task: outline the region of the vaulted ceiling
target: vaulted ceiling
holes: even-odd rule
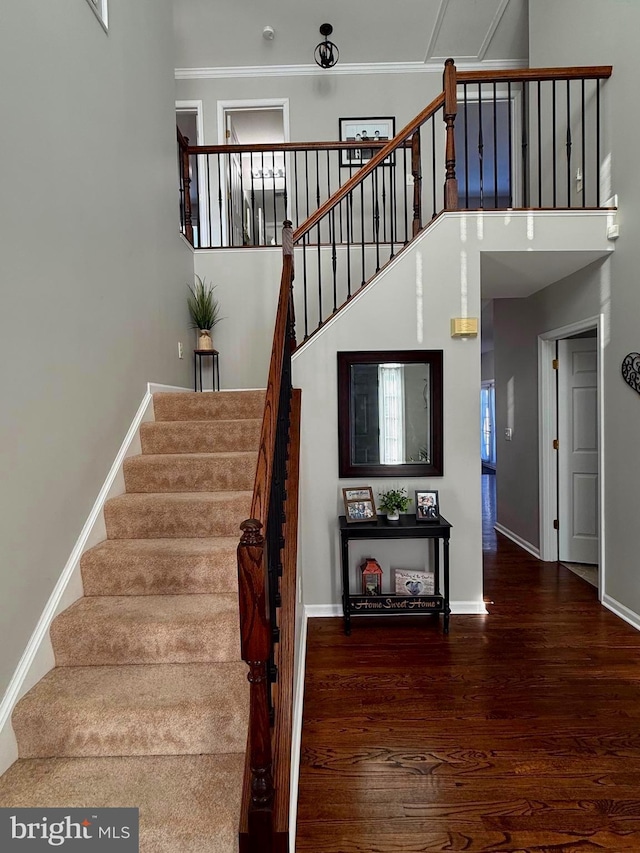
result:
[[[477,63],[483,60],[526,60],[528,55],[528,0],[373,0],[267,0],[174,0],[176,43],[176,68],[303,65],[313,64],[314,47],[321,39],[318,27],[327,21],[335,27],[331,38],[340,49],[340,64],[419,62],[440,63],[450,55],[459,63]],[[275,29],[275,39],[267,42],[261,34],[267,24]]]

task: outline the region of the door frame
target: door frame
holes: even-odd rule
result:
[[[290,142],[289,98],[267,98],[263,99],[217,100],[217,125],[218,145],[227,145],[226,132],[226,112],[237,110],[255,111],[280,109],[282,113],[284,141],[286,143]],[[226,245],[228,238],[226,221],[222,221],[222,246]],[[222,195],[226,197],[226,176],[223,171],[222,180]],[[291,198],[288,202],[287,218],[290,218],[290,212]],[[286,168],[289,169],[289,155],[286,155]]]
[[[598,434],[599,549],[599,600],[605,596],[605,519],[604,414],[603,334],[604,315],[600,314],[543,333],[538,336],[538,413],[539,435],[539,485],[540,560],[553,562],[558,560],[558,547],[557,534],[552,522],[558,517],[558,492],[556,452],[553,448],[557,427],[556,374],[552,363],[555,356],[556,341],[596,328],[597,335],[597,371],[598,391],[597,410]]]
[[[200,146],[205,145],[204,136],[203,100],[175,100],[175,112],[181,112],[196,113],[196,131],[197,137],[195,141],[190,143]],[[199,220],[198,247],[210,244],[211,240],[209,221],[209,211],[206,205],[200,204],[199,209]],[[199,200],[207,198],[207,192],[205,170],[199,161],[198,166],[198,196]]]

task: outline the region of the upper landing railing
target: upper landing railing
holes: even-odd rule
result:
[[[308,232],[307,242],[331,246],[358,242],[367,246],[391,245],[393,252],[411,240],[414,232],[444,209],[565,208],[599,208],[610,193],[602,187],[607,157],[603,156],[602,81],[611,76],[611,66],[457,73],[452,59],[445,66],[443,92],[391,141],[323,142],[252,146],[240,145],[192,146],[179,135],[181,231],[196,248],[252,247],[280,245],[280,223],[288,218],[296,231],[311,218],[344,188],[372,174],[365,188],[349,196],[349,204],[335,207],[332,217]]]

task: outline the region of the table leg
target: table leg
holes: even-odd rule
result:
[[[433,538],[434,550],[434,592],[439,595],[441,594],[440,577],[440,538]]]
[[[444,614],[444,633],[449,634],[449,619],[451,611],[449,600],[449,538],[443,539],[444,563],[444,605],[445,609]]]
[[[197,392],[197,362],[198,358],[196,354],[194,352],[194,392]]]
[[[200,388],[201,392],[203,390],[202,375],[202,359],[200,356],[199,361],[199,370]]]
[[[348,542],[345,537],[341,537],[341,555],[342,571],[343,607],[344,631],[347,636],[350,635],[351,631],[349,605],[349,564],[348,559],[349,555]]]
[[[217,353],[215,357],[216,371],[216,390],[220,392],[220,386],[219,365],[219,356]]]

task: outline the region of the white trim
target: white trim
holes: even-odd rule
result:
[[[640,630],[640,615],[638,614],[608,595],[603,595],[601,601],[602,605],[629,624],[637,630]]]
[[[450,601],[451,615],[489,615],[484,600],[475,601],[471,600],[469,601]]]
[[[49,635],[50,624],[57,615],[83,596],[83,591],[80,570],[80,559],[84,551],[106,538],[106,531],[103,514],[103,508],[107,498],[124,493],[124,478],[122,473],[123,459],[141,452],[138,432],[141,422],[154,419],[150,387],[168,389],[172,386],[153,386],[149,384],[147,390],[73,549],[44,609],[0,703],[0,775],[18,758],[17,745],[11,724],[11,714],[20,698],[55,666],[55,661]]]
[[[203,100],[175,100],[176,112],[196,112],[196,129],[197,137],[195,145],[205,145],[204,134],[203,109]]]
[[[178,233],[180,238],[183,240],[186,245],[190,248],[193,253],[195,250],[194,246],[188,241],[184,234],[180,231]]]
[[[107,35],[108,33],[108,0],[87,0],[88,5],[92,10]]]
[[[325,604],[323,605],[305,605],[305,614],[306,618],[342,617],[343,615],[342,604]]]
[[[494,528],[495,530],[508,538],[533,556],[537,559],[540,559],[540,552],[538,548],[509,529],[498,523],[494,523]]]
[[[597,406],[599,450],[598,454],[599,526],[599,576],[598,583],[599,599],[603,604],[606,594],[605,523],[605,442],[604,419],[605,406],[604,355],[604,315],[600,314],[539,334],[539,370],[538,374],[539,392],[539,441],[540,475],[539,495],[541,559],[548,561],[558,560],[557,538],[553,529],[554,506],[557,510],[557,484],[555,464],[550,447],[555,436],[556,420],[555,392],[553,385],[555,379],[549,356],[553,344],[557,340],[595,328],[598,342],[598,358],[597,369],[598,385]],[[547,416],[543,416],[542,402],[549,405]]]
[[[500,0],[499,4],[479,50],[477,57],[479,61],[484,60],[486,53],[509,2],[509,0]]]
[[[150,395],[157,393],[175,393],[192,392],[191,387],[184,387],[154,383],[148,383],[147,390]]]
[[[306,665],[307,627],[308,619],[307,608],[303,606],[303,611],[297,672],[296,687],[293,710],[290,779],[289,830],[289,847],[290,853],[295,853],[296,828],[301,746],[301,741],[303,718],[304,692]]]
[[[434,26],[430,37],[425,56],[425,63],[432,61],[432,53],[435,47],[436,42],[441,30],[444,19],[450,0],[440,0],[440,2]]]
[[[175,80],[280,77],[303,76],[321,76],[329,73],[333,76],[356,74],[360,75],[414,73],[443,73],[443,65],[439,62],[406,61],[406,62],[372,63],[339,63],[328,72],[314,65],[232,66],[223,67],[175,68]],[[528,64],[526,60],[486,60],[479,62],[470,58],[456,61],[457,71],[478,70],[488,71],[526,68]]]

